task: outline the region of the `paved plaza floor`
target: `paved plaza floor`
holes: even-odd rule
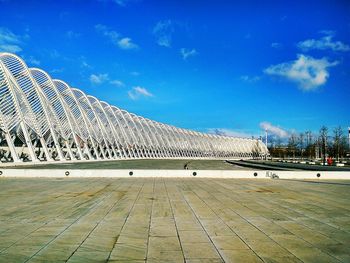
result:
[[[26,163],[26,169],[160,169],[179,170],[183,169],[186,164],[188,169],[205,170],[246,170],[250,168],[247,168],[228,163],[224,160],[203,160],[169,159],[142,159],[134,160],[131,159],[127,160],[98,161],[93,162],[63,163],[39,164],[41,165]],[[15,166],[10,167],[8,166],[5,168],[19,168]]]
[[[70,178],[52,179],[9,179],[1,178],[0,183],[0,262],[205,262],[350,262],[350,181],[320,181],[316,182],[288,180],[255,179],[147,178],[101,178],[79,179]]]

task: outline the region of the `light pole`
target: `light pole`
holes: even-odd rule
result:
[[[350,127],[348,127],[348,138],[349,150],[349,154],[350,152]]]

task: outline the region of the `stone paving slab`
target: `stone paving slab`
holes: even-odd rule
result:
[[[350,262],[350,181],[311,181],[283,180],[174,178],[83,178],[44,179],[2,178],[0,182],[0,262],[183,262]]]

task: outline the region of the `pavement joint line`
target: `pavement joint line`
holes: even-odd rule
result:
[[[350,183],[341,183],[335,182],[319,181],[312,181],[308,180],[292,179],[282,179],[286,181],[291,181],[303,183],[307,183],[322,184],[328,184],[337,185],[350,186]]]
[[[57,221],[57,217],[53,218],[47,222],[46,222],[43,224],[39,226],[39,227],[32,231],[30,233],[14,242],[14,243],[0,251],[0,256],[1,254],[1,253],[6,252],[6,250],[10,248],[14,245],[15,245],[19,242],[27,238],[32,234],[34,233],[41,228],[45,226],[50,224],[50,223],[55,221],[56,219]],[[58,215],[58,218],[61,214],[62,215],[67,211],[63,211],[62,213]],[[76,210],[80,209],[78,208],[80,207],[76,208]],[[10,218],[13,220],[16,218]],[[82,205],[85,203],[80,204]],[[6,232],[9,231],[8,229]]]
[[[312,199],[314,196],[315,195],[311,193],[313,192],[308,191],[307,193],[304,193],[304,199],[306,196],[308,197],[307,204],[309,204],[315,207],[317,207],[321,209],[323,209],[323,207],[318,205],[314,204],[315,203],[313,199]],[[333,202],[336,200],[329,199],[326,197],[325,197],[321,200],[327,200],[330,204],[331,202],[332,206],[337,206],[336,202]],[[347,209],[341,206],[340,207],[338,206],[339,208],[349,212],[350,214],[350,209]],[[297,191],[295,190],[288,190],[291,191],[294,193],[297,193]],[[328,203],[318,201],[321,203],[319,204],[326,204]],[[344,231],[349,232],[349,231],[338,228],[339,229]],[[320,192],[322,191],[317,191]],[[314,217],[309,217],[312,218]],[[285,202],[287,202],[286,200]],[[309,208],[308,210],[310,210]]]
[[[222,220],[222,218],[218,215],[217,214],[211,207],[211,206],[206,203],[208,202],[206,202],[199,197],[196,192],[194,192],[198,197],[198,198],[202,200],[202,202],[204,202],[208,207],[222,222],[224,224],[234,232],[241,240],[243,242],[250,248],[257,257],[261,259],[262,263],[264,261],[252,248],[248,243],[244,240],[234,231],[233,230],[230,226],[226,224],[224,220]],[[213,196],[214,199],[217,199],[213,195],[208,193],[207,190],[203,190],[206,192],[210,195]],[[200,185],[197,187],[201,187]],[[218,202],[220,203],[219,199]],[[205,182],[204,183],[205,185]]]
[[[191,210],[194,216],[197,220],[201,226],[202,230],[205,232],[211,243],[215,249],[220,258],[224,263],[225,261],[220,252],[219,251],[219,250],[215,245],[209,234],[204,227],[201,221],[195,212],[193,208],[188,201],[185,196],[183,192],[182,195],[184,200],[187,204]],[[192,189],[191,192],[193,192]]]
[[[181,243],[178,227],[177,222],[174,211],[173,206],[170,199],[169,195],[168,188],[164,179],[162,179],[165,189],[167,195],[167,199],[169,203],[173,218],[174,218],[174,222],[177,235],[178,241],[179,241],[182,254],[184,262],[186,262],[186,261],[183,248],[182,241]]]
[[[349,233],[350,235],[350,231],[343,229],[339,227],[336,227],[327,223],[327,222],[320,221],[319,219],[306,215],[303,215],[303,216],[315,221],[319,222],[320,223],[329,226],[327,227],[331,227],[337,230],[338,230]],[[274,202],[272,203],[275,205],[277,205],[284,208],[285,209],[287,209],[299,214],[301,213],[287,206],[284,206],[278,203]],[[315,231],[314,229],[311,230]],[[305,225],[304,225],[304,226],[308,227]]]
[[[338,261],[340,261],[332,255],[327,252],[320,249],[314,245],[303,238],[298,236],[281,226],[279,226],[289,232],[293,235],[298,237],[299,238],[312,246],[312,247],[317,249],[324,253],[329,255],[331,257]],[[278,244],[277,241],[272,238],[268,235],[261,229],[256,226],[247,220],[245,217],[238,214],[241,217],[248,223],[254,227],[258,230],[266,235],[269,239],[273,240],[273,242]],[[299,258],[293,253],[286,248],[283,249],[287,250],[290,253],[294,255],[297,258],[301,260],[300,258]],[[267,217],[261,216],[262,217],[266,219],[268,219]],[[251,210],[248,206],[247,208]],[[215,198],[214,195],[213,197]]]
[[[127,215],[125,219],[121,229],[120,230],[120,234],[121,234],[125,226],[134,207],[138,199],[143,188],[145,184],[144,180],[142,180],[143,183],[139,190]],[[120,236],[121,235],[118,235],[108,256],[106,262],[109,262],[112,252],[114,249]]]
[[[226,188],[226,185],[224,185],[220,182],[213,182],[216,184],[220,185],[222,187]],[[296,194],[297,194],[297,191],[290,189],[287,190],[291,192],[292,192]],[[311,200],[307,202],[309,202],[314,206],[317,206],[313,203],[315,202]],[[301,213],[296,210],[292,210],[291,208],[287,208],[298,213]],[[330,202],[331,202],[333,206],[334,204],[334,200],[330,200]],[[340,228],[337,229],[339,229],[343,231],[349,232]],[[287,202],[289,205],[288,201],[283,201],[283,200],[280,202]],[[311,218],[316,220],[318,220],[314,218],[309,216]],[[343,209],[345,208],[341,207],[339,208]],[[305,194],[304,197],[305,199]],[[321,208],[323,207],[318,207]],[[325,199],[324,197],[323,199]]]
[[[350,250],[347,245],[350,240],[349,203],[350,193],[347,186],[340,184],[303,184],[296,181],[268,180],[193,178],[133,178],[86,178],[61,180],[49,179],[9,179],[0,183],[0,229],[6,229],[7,234],[0,235],[0,249],[13,243],[11,248],[0,255],[0,262],[25,262],[30,256],[32,261],[56,259],[78,262],[99,260],[104,263],[108,256],[110,261],[137,258],[150,262],[168,258],[182,262],[207,258],[214,258],[218,261],[240,258],[254,260],[301,261],[307,262],[311,261],[346,262],[350,260]],[[57,221],[48,226],[43,226],[34,234],[28,234],[42,224],[58,216]],[[86,214],[65,232],[66,227],[79,218],[82,213]],[[59,238],[48,245],[48,241],[62,233]],[[44,246],[45,250],[32,257]],[[22,202],[23,208],[15,209]],[[160,236],[172,236],[161,240]],[[113,189],[120,189],[119,194]],[[197,249],[203,248],[203,253]]]
[[[342,229],[336,228],[335,227],[328,224],[324,222],[320,221],[316,218],[305,215],[303,215],[303,216],[318,222],[324,224],[328,226],[344,232],[348,232],[350,235],[350,232]],[[276,206],[282,207],[286,209],[290,210],[294,212],[299,213],[292,209],[293,208],[283,206],[279,203],[278,202],[274,202],[272,203]],[[297,223],[300,224],[308,228],[313,231],[315,231],[315,229],[310,228],[310,227],[299,222]],[[317,231],[319,233],[327,237],[329,237],[328,236],[322,233]],[[295,221],[297,221],[290,217],[289,216],[290,220]],[[265,202],[270,202],[270,200],[268,200],[264,199]],[[280,214],[280,212],[274,211],[275,209],[271,211],[273,211]],[[264,206],[264,203],[260,204],[263,206]]]
[[[250,222],[244,217],[235,211],[229,208],[229,209],[240,217],[246,222],[250,225],[252,226],[256,229],[261,232],[269,239],[274,243],[275,243],[280,247],[287,251],[298,259],[302,261],[302,260],[293,253],[286,248],[281,246],[274,240],[268,235],[263,231],[256,226]],[[264,261],[254,250],[247,242],[228,225],[227,225],[247,246],[264,262]],[[243,205],[242,205],[250,210],[252,210],[251,209]],[[216,197],[212,195],[214,199],[215,198],[216,200]],[[234,198],[233,201],[237,202]],[[230,199],[232,199],[233,198],[227,197]],[[226,196],[226,195],[224,192],[223,194]],[[220,215],[219,217],[221,218]]]
[[[150,237],[152,218],[154,203],[155,184],[155,178],[153,178],[153,182],[152,199],[151,210],[149,218],[148,236],[147,241],[147,246],[146,257],[146,261],[148,258],[149,247],[150,241]]]
[[[47,247],[55,240],[60,236],[68,229],[74,224],[80,220],[82,218],[96,209],[100,203],[101,203],[108,197],[106,196],[105,196],[98,201],[100,202],[96,202],[91,209],[86,211],[86,213],[84,213],[81,215],[75,220],[70,224],[62,231],[47,243],[46,244],[46,245],[42,247],[34,254],[31,257],[24,261],[24,263],[27,262],[33,258],[39,253]]]
[[[66,262],[68,262],[70,259],[76,252],[84,243],[90,236],[93,232],[100,224],[104,219],[117,204],[122,200],[124,196],[122,196],[115,202],[114,203],[108,210],[105,214],[99,221],[92,229],[84,239],[72,253],[65,261]],[[123,186],[121,183],[117,188],[112,191],[115,191]],[[135,181],[133,184],[129,185],[128,189],[130,189],[132,185],[136,183]]]

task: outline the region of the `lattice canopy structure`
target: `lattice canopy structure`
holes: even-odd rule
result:
[[[261,140],[229,137],[203,133],[179,128],[142,117],[111,105],[70,86],[62,80],[52,79],[49,74],[40,69],[27,67],[23,60],[13,54],[5,53],[0,53],[0,162],[41,162],[54,161],[58,162],[73,161],[103,160],[129,158],[193,158],[225,159],[232,158],[258,158],[268,155],[268,150]]]

